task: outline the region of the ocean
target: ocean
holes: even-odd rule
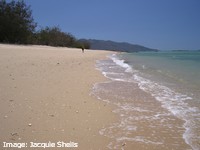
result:
[[[113,106],[113,111],[118,117],[118,121],[105,127],[99,131],[101,135],[114,139],[106,146],[110,149],[162,149],[166,150],[177,149],[187,149],[200,150],[200,51],[162,51],[160,52],[120,53],[114,54],[110,54],[106,60],[98,60],[96,66],[97,69],[101,71],[104,76],[108,78],[108,81],[101,83],[96,83],[93,88],[93,94],[100,100],[104,101]]]

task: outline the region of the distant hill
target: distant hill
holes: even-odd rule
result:
[[[137,52],[144,51],[142,52],[147,51],[156,51],[154,52],[158,51],[157,49],[153,49],[149,48],[139,45],[132,44],[124,42],[118,42],[101,40],[89,39],[81,39],[78,41],[83,42],[88,42],[90,45],[90,49],[103,50],[108,50],[124,52]]]

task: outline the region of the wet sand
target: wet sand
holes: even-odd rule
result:
[[[185,125],[185,121],[175,115],[165,108],[163,103],[162,103],[153,96],[153,94],[147,92],[141,89],[139,84],[133,78],[133,73],[126,72],[127,68],[123,68],[119,65],[120,61],[118,61],[118,64],[112,60],[102,60],[97,62],[97,67],[108,79],[108,81],[96,84],[93,91],[101,100],[113,105],[113,112],[119,117],[117,121],[104,128],[100,130],[100,134],[108,137],[114,139],[108,146],[112,149],[122,149],[129,150],[133,149],[146,150],[169,150],[173,149],[175,150],[184,149],[191,150],[192,148],[187,142],[185,135],[186,129],[184,126]]]

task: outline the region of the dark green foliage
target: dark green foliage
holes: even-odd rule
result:
[[[60,28],[59,27],[55,27],[49,28],[51,27],[47,27],[43,29],[42,29],[36,33],[34,37],[35,39],[35,44],[44,45],[54,46],[67,47],[71,47],[82,48],[89,49],[90,47],[89,43],[85,42],[81,42],[77,40],[74,36],[69,33],[62,32]]]
[[[31,41],[28,40],[31,40],[31,36],[36,26],[36,22],[35,24],[32,15],[32,11],[30,10],[30,6],[28,6],[23,2],[25,1],[20,1],[14,2],[16,1],[10,1],[12,2],[8,3],[4,0],[0,0],[0,42],[9,43],[20,43],[18,44],[25,43],[25,44]]]
[[[60,28],[56,27],[51,27],[53,28],[47,27],[45,29],[41,29],[36,35],[37,44],[44,45],[54,46],[69,47],[73,47],[75,44],[76,40],[74,36],[68,33],[65,33],[60,30]]]

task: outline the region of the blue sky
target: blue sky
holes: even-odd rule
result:
[[[97,39],[106,40],[111,40],[121,42],[128,42],[133,44],[137,44],[152,48],[155,48],[163,50],[176,49],[200,49],[200,0],[25,0],[26,3],[31,6],[33,13],[33,17],[40,27],[51,26],[58,26],[65,32],[69,32],[77,38]]]

